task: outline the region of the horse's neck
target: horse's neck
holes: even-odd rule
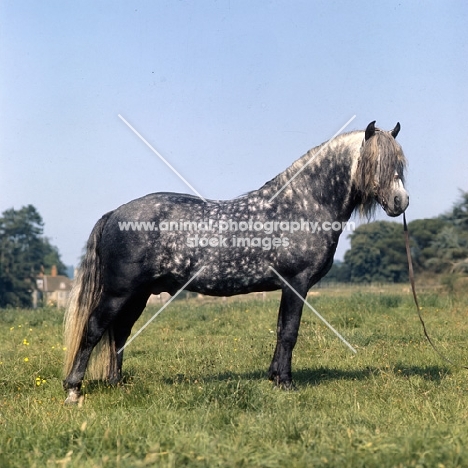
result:
[[[264,193],[264,197],[272,198],[277,192],[276,198],[279,205],[290,205],[290,209],[309,213],[312,217],[318,210],[327,212],[338,220],[348,220],[356,206],[355,195],[353,189],[353,180],[360,152],[363,136],[363,132],[354,132],[341,135],[329,143],[324,144],[313,149],[296,161],[282,173],[259,190]]]

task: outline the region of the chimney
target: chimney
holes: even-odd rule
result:
[[[56,277],[57,275],[57,269],[56,265],[52,265],[51,270],[51,275],[52,277]]]

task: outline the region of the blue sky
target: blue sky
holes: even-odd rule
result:
[[[459,196],[458,189],[468,190],[468,133],[466,129],[468,74],[468,3],[461,1],[381,1],[236,1],[232,0],[168,1],[1,1],[0,10],[0,211],[33,203],[45,220],[45,234],[58,246],[65,263],[75,265],[94,223],[102,214],[130,200],[156,191],[190,191],[117,117],[120,113],[206,198],[227,199],[256,188],[280,172],[309,149],[330,138],[353,114],[357,116],[348,130],[363,129],[372,120],[387,130],[400,121],[403,128],[398,138],[410,163],[406,183],[411,195],[408,219],[436,216],[449,209]],[[349,244],[343,237],[337,254],[340,259]]]

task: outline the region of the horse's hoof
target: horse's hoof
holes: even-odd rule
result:
[[[84,397],[81,394],[81,392],[75,389],[71,389],[68,391],[68,395],[64,403],[66,405],[76,405],[81,406],[83,402]]]
[[[295,384],[291,381],[280,381],[280,380],[278,375],[274,380],[274,388],[277,389],[287,391],[296,391],[298,390]]]
[[[286,391],[298,391],[298,389],[295,384],[291,381],[289,382],[284,382],[280,383],[279,387],[283,390]]]

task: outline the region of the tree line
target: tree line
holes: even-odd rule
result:
[[[43,236],[44,221],[33,205],[27,205],[18,210],[10,209],[3,212],[0,217],[0,307],[32,307],[32,293],[36,286],[36,279],[39,273],[49,274],[53,264],[57,267],[58,274],[66,274],[66,267],[61,260],[57,247],[53,246],[47,238]]]
[[[345,254],[343,262],[336,262],[325,279],[341,282],[361,283],[378,282],[408,282],[408,268],[402,223],[383,221],[377,221],[361,225],[350,235],[351,247]],[[433,275],[468,274],[468,192],[462,192],[460,198],[449,212],[434,218],[414,220],[408,223],[411,251],[415,272]]]

